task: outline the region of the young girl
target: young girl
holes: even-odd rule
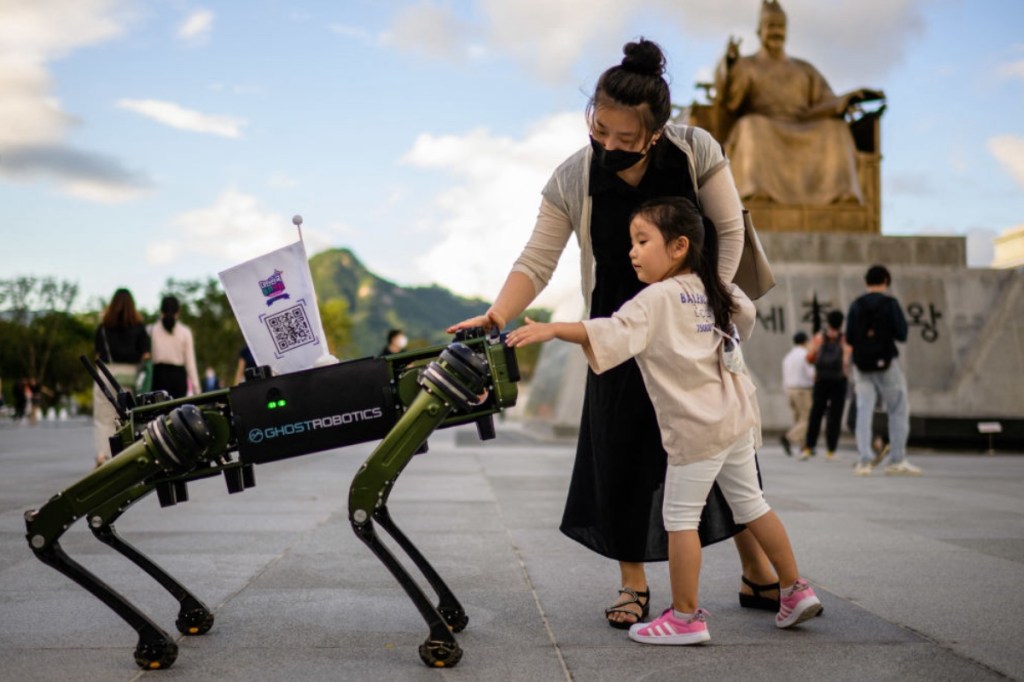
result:
[[[687,198],[664,198],[643,203],[630,218],[631,260],[640,281],[650,284],[609,318],[596,318],[577,323],[528,323],[509,333],[508,342],[513,348],[556,338],[581,345],[594,372],[599,374],[635,356],[654,406],[668,460],[663,509],[663,522],[669,534],[669,561],[673,605],[650,623],[637,622],[628,631],[632,640],[654,644],[698,644],[709,640],[705,611],[697,607],[701,550],[697,529],[702,507],[713,483],[717,481],[738,523],[747,524],[778,573],[782,590],[776,623],[779,628],[789,628],[817,615],[823,608],[808,583],[800,578],[786,531],[775,513],[768,507],[758,483],[754,452],[760,445],[760,417],[752,383],[744,367],[737,342],[750,336],[756,318],[753,303],[734,285],[726,285],[719,279],[717,233]]]

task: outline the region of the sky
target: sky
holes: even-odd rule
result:
[[[347,247],[372,271],[402,286],[438,284],[462,295],[493,299],[531,231],[544,183],[561,160],[588,142],[583,112],[600,72],[620,61],[622,44],[643,35],[663,46],[674,102],[683,105],[701,97],[694,83],[708,80],[731,35],[740,37],[742,54],[755,52],[759,0],[235,0],[0,0],[0,278],[53,276],[80,285],[79,309],[99,308],[120,285],[132,290],[141,308],[153,311],[167,278],[201,280],[296,239],[292,216],[302,215],[302,234],[310,255],[328,248]],[[990,264],[993,237],[1024,222],[1024,1],[1002,0],[784,0],[790,24],[786,52],[814,63],[838,94],[861,86],[884,89],[888,107],[882,119],[882,234],[965,235],[970,266]],[[578,252],[571,246],[538,304],[556,307],[578,294]]]

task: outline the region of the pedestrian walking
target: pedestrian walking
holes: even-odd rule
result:
[[[808,361],[809,337],[804,331],[798,331],[793,338],[793,346],[782,360],[782,384],[786,393],[793,420],[791,427],[779,438],[786,456],[791,456],[793,446],[802,447],[805,440],[813,399],[813,389],[815,378],[814,365]]]
[[[888,293],[892,281],[890,271],[883,265],[872,265],[865,274],[866,292],[850,304],[846,336],[853,350],[853,361],[856,367],[855,378],[855,394],[857,406],[856,437],[859,460],[855,470],[856,475],[865,476],[871,475],[873,458],[871,422],[876,400],[881,400],[887,413],[889,442],[888,464],[885,468],[886,475],[920,475],[922,470],[906,460],[906,447],[909,435],[909,406],[907,384],[899,359],[898,342],[907,342],[908,327],[904,313],[897,299]]]

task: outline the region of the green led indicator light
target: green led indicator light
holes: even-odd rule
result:
[[[280,389],[276,388],[272,388],[266,392],[266,396],[264,397],[267,410],[275,410],[279,408],[284,408],[288,402],[282,394]]]

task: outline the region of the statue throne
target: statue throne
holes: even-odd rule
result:
[[[760,231],[800,232],[851,232],[879,234],[881,230],[880,217],[881,154],[880,119],[886,107],[884,96],[872,101],[869,109],[858,103],[845,117],[855,143],[857,177],[864,203],[840,203],[825,205],[791,205],[756,199],[745,200],[744,205],[751,213],[754,223]],[[674,122],[705,128],[723,145],[736,121],[727,111],[715,105],[714,86],[710,83],[698,83],[696,87],[704,92],[703,101],[693,100],[688,106],[677,106]]]

